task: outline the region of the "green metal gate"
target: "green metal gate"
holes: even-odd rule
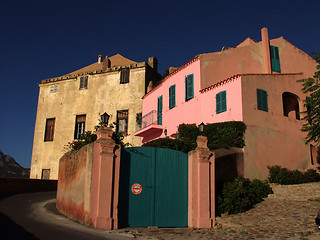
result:
[[[187,227],[188,223],[188,154],[169,149],[146,147],[133,147],[131,148],[123,148],[121,152],[120,178],[119,191],[119,203],[118,207],[119,219],[119,227],[124,227],[128,226],[135,227],[145,227],[149,226],[168,227]]]

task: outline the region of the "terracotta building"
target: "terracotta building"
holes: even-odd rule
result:
[[[306,134],[301,132],[303,121],[301,112],[306,110],[303,101],[308,96],[301,92],[301,83],[297,83],[296,80],[312,77],[316,69],[317,62],[304,52],[293,45],[282,37],[269,40],[267,28],[261,29],[262,41],[258,42],[248,38],[237,46],[233,48],[224,48],[219,52],[200,54],[167,76],[162,82],[143,97],[142,128],[134,135],[142,137],[142,143],[161,137],[175,137],[180,123],[212,123],[228,121],[243,121],[247,127],[245,136],[246,146],[237,152],[217,152],[216,175],[220,170],[250,178],[266,179],[268,172],[267,166],[279,165],[292,169],[299,169],[303,170],[317,167],[315,149],[312,144],[306,145],[304,139]]]
[[[90,65],[60,77],[52,78],[44,80],[39,84],[39,95],[33,147],[30,177],[33,178],[58,179],[58,167],[60,157],[66,152],[65,145],[77,138],[86,131],[93,131],[100,118],[100,115],[106,112],[110,115],[110,122],[117,122],[118,124],[116,131],[122,132],[125,136],[124,141],[135,146],[140,146],[140,138],[133,135],[140,128],[140,124],[142,107],[142,98],[150,87],[154,83],[160,80],[160,76],[157,72],[157,59],[153,57],[149,57],[148,62],[135,62],[118,54],[102,60],[102,55],[98,55],[98,61]]]

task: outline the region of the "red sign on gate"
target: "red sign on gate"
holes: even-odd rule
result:
[[[142,191],[142,186],[140,184],[136,183],[134,184],[133,184],[131,189],[133,194],[137,194],[136,195],[141,193]]]

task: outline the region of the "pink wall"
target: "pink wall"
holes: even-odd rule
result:
[[[241,76],[238,76],[230,79],[218,86],[211,89],[206,90],[201,93],[201,111],[202,113],[200,121],[202,121],[205,123],[212,123],[230,121],[243,121],[242,106]],[[216,94],[222,91],[226,91],[227,107],[227,111],[216,114]]]
[[[199,118],[201,114],[201,110],[199,106],[200,94],[200,63],[199,59],[195,59],[194,61],[181,70],[173,74],[163,81],[158,87],[147,94],[143,99],[143,110],[142,115],[145,115],[153,110],[157,110],[157,105],[158,97],[162,95],[163,99],[162,123],[163,127],[167,129],[169,136],[177,132],[177,128],[180,123],[197,123],[200,121]],[[190,99],[189,101],[185,101],[185,76],[190,74],[194,74],[194,98]],[[174,84],[176,85],[176,105],[173,109],[169,109],[169,87]],[[160,137],[165,137],[164,132]]]
[[[300,112],[306,110],[302,101],[306,98],[306,94],[301,93],[301,84],[295,81],[307,77],[300,74],[271,74],[269,75],[261,74],[259,75],[248,75],[242,76],[243,106],[243,114],[244,122],[247,127],[245,138],[246,142],[244,159],[245,167],[245,176],[251,178],[258,178],[263,179],[267,177],[268,173],[267,166],[279,165],[291,169],[297,169],[304,170],[317,167],[311,164],[310,146],[305,144],[305,138],[306,134],[301,131],[303,120],[297,120],[294,115],[284,116],[283,111],[283,106],[282,93],[287,92],[291,92],[299,97],[299,106]],[[256,91],[257,87],[268,92],[268,112],[262,111],[257,109],[257,98]]]
[[[203,122],[206,123],[210,123],[228,121],[242,121],[242,102],[241,81],[240,77],[232,78],[218,86],[200,93],[200,62],[198,59],[191,63],[183,69],[170,76],[155,89],[148,93],[143,99],[143,109],[142,116],[156,109],[157,111],[158,97],[162,95],[163,97],[162,127],[168,131],[168,136],[174,136],[178,129],[179,124],[186,123],[190,124],[195,123],[198,125]],[[227,111],[222,113],[216,114],[216,94],[222,91],[227,91]],[[185,76],[190,74],[194,74],[194,97],[188,101],[185,101]],[[174,84],[176,85],[176,106],[169,110],[169,87]],[[164,132],[161,135],[157,134],[153,136],[149,135],[142,140],[142,142],[146,142],[158,137],[165,137]]]

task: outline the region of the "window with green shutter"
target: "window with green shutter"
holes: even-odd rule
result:
[[[270,51],[271,65],[272,71],[281,73],[280,63],[279,48],[275,46],[270,45]]]
[[[226,95],[226,91],[223,91],[216,94],[216,112],[217,114],[223,112],[225,112],[227,109]]]
[[[257,108],[260,110],[268,112],[268,96],[266,91],[261,89],[257,89]]]
[[[169,91],[169,109],[173,108],[174,106],[175,108],[175,85],[171,85],[173,86],[170,86]]]
[[[192,74],[185,76],[185,99],[186,101],[192,99],[194,96],[194,88],[193,83],[194,75]]]
[[[163,101],[163,96],[159,96],[161,97],[158,97],[158,101],[157,112],[157,123],[158,125],[162,125],[162,117]]]

